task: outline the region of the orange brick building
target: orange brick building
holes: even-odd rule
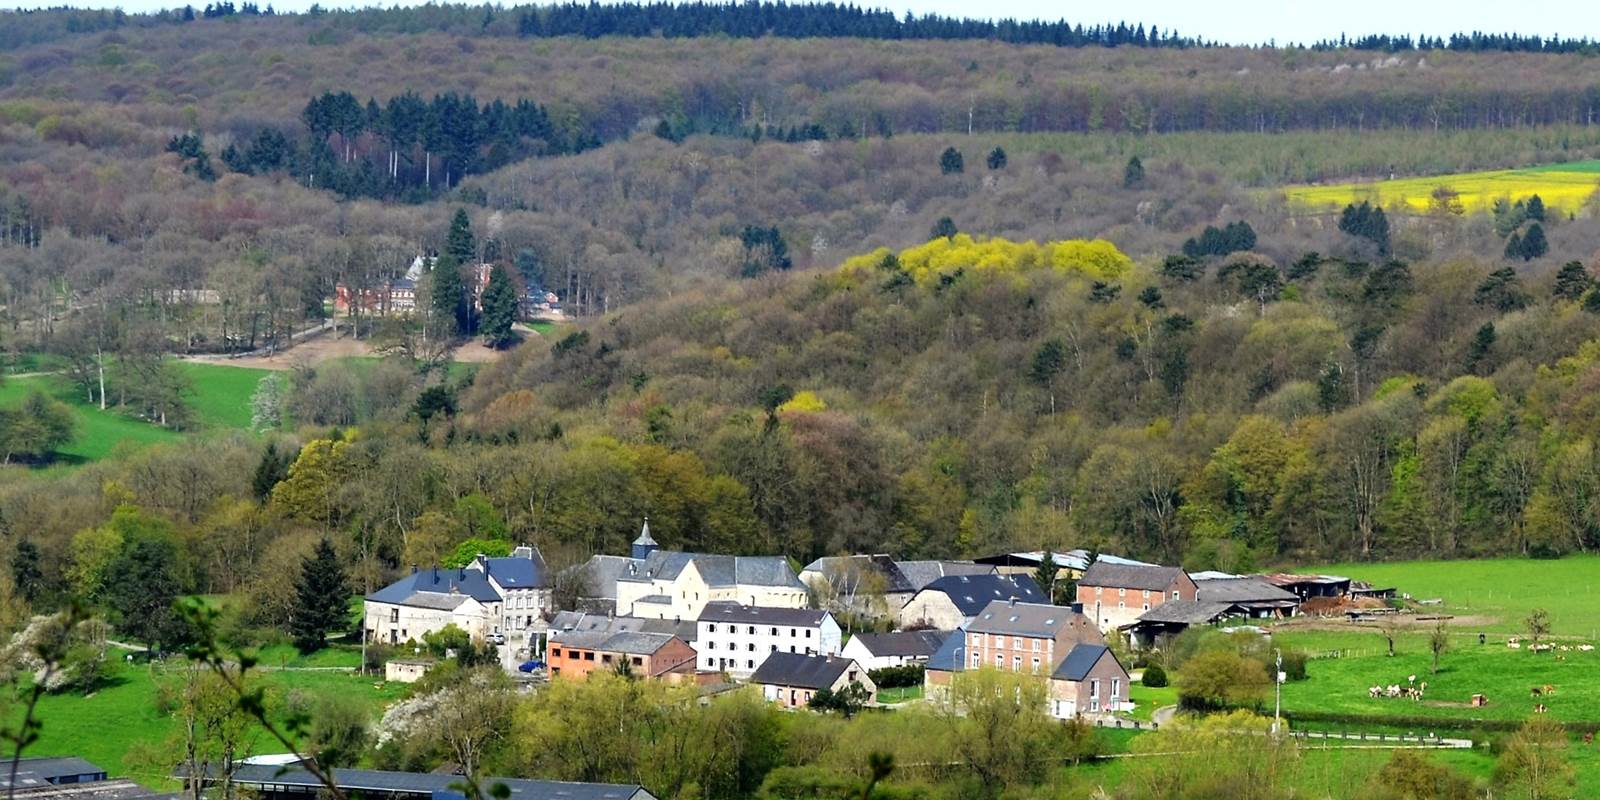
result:
[[[548,646],[546,659],[552,680],[582,680],[595,670],[620,670],[623,662],[634,676],[677,679],[678,675],[693,676],[697,652],[681,639],[670,634],[635,631],[614,632],[571,630],[552,632]]]

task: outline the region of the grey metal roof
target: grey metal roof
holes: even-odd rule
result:
[[[852,569],[869,570],[881,576],[884,580],[883,592],[887,594],[901,594],[915,592],[920,586],[913,585],[890,556],[882,554],[818,558],[804,567],[803,572],[818,572],[825,576],[837,575]]]
[[[1068,607],[1036,603],[1011,602],[1003,600],[993,600],[973,619],[966,629],[972,632],[1054,638],[1062,628],[1072,624],[1088,627],[1093,626],[1088,618]]]
[[[942,647],[951,633],[930,630],[887,632],[885,633],[866,633],[856,634],[853,639],[860,642],[873,655],[879,657],[904,657],[921,658],[930,657]]]
[[[965,667],[966,659],[966,640],[965,631],[958,629],[947,636],[943,644],[930,656],[926,665],[927,669],[943,671],[960,671]]]
[[[1180,600],[1163,602],[1144,613],[1138,618],[1138,622],[1197,624],[1209,623],[1225,615],[1234,604],[1227,602],[1216,602]]]
[[[176,800],[179,794],[157,792],[125,778],[115,778],[75,783],[25,785],[22,778],[25,773],[19,772],[17,786],[14,795],[15,800]]]
[[[1039,603],[1046,599],[1031,577],[1024,575],[954,575],[936,580],[924,588],[922,592],[937,592],[946,594],[963,616],[971,617],[981,612],[991,601],[1015,598],[1022,602]]]
[[[549,584],[548,569],[538,549],[530,546],[522,546],[515,549],[511,556],[498,558],[485,558],[486,571],[501,586],[508,589],[541,588]]]
[[[1102,657],[1109,653],[1109,648],[1104,645],[1076,644],[1053,673],[1052,678],[1070,681],[1082,681]]]
[[[859,670],[859,665],[852,659],[833,656],[809,655],[777,651],[771,653],[752,675],[751,682],[761,684],[816,689],[831,688],[845,672],[853,666]]]
[[[16,763],[17,772],[14,785],[11,780],[9,759],[0,771],[0,790],[14,786],[18,792],[30,789],[50,786],[63,778],[83,778],[89,780],[104,780],[107,774],[106,770],[81,758],[69,756],[65,757],[22,758]]]
[[[706,603],[699,617],[699,622],[723,622],[810,627],[820,626],[825,618],[829,616],[829,612],[822,610],[756,606],[747,606],[725,600]]]
[[[692,620],[643,619],[638,617],[588,613],[577,611],[561,611],[556,614],[548,626],[551,632],[566,631],[601,631],[606,632],[641,631],[651,633],[664,633],[674,635],[692,644],[696,637],[696,622]]]
[[[1184,573],[1180,568],[1156,566],[1112,563],[1102,559],[1089,567],[1077,583],[1081,586],[1089,586],[1157,590],[1164,590]]]
[[[658,546],[658,544],[651,535],[648,523],[648,518],[646,518],[643,523],[640,534],[632,543],[633,545],[646,546]]]
[[[677,636],[670,633],[658,633],[639,630],[568,630],[550,632],[549,644],[570,646],[589,650],[624,653],[634,655],[648,655],[656,652]]]
[[[979,564],[969,561],[952,561],[922,560],[920,561],[897,561],[896,566],[906,578],[913,591],[922,589],[937,579],[952,575],[988,575],[997,573],[993,565]]]
[[[420,593],[448,594],[460,594],[469,596],[482,602],[498,602],[502,599],[483,573],[477,570],[467,569],[430,568],[414,572],[367,596],[368,600],[403,605],[411,605],[411,598]]]
[[[1238,577],[1201,580],[1196,581],[1198,599],[1202,601],[1239,603],[1284,602],[1295,603],[1299,601],[1298,596],[1259,577]]]
[[[464,594],[445,594],[434,592],[417,592],[408,596],[401,604],[414,607],[451,611],[472,598]]]
[[[505,778],[484,778],[481,782],[485,787],[503,783],[511,793],[511,797],[521,800],[643,800],[652,796],[637,784],[609,784],[565,782]],[[429,773],[416,773],[355,769],[333,769],[334,782],[346,791],[381,792],[423,795],[438,793],[460,794],[450,786],[463,781],[461,776]],[[303,768],[266,765],[241,765],[234,770],[234,782],[256,786],[294,786],[315,790],[321,788],[321,782]]]

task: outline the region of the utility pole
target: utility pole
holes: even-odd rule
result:
[[[1280,730],[1281,702],[1281,687],[1284,681],[1285,674],[1282,669],[1283,663],[1280,649],[1274,648],[1276,668],[1274,676],[1275,698],[1274,720],[1271,729],[1272,735],[1277,736]]]

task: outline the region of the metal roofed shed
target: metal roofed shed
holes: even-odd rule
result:
[[[391,800],[428,800],[462,797],[460,788],[452,788],[464,780],[461,776],[357,769],[333,769],[332,774],[335,783],[344,791]],[[652,794],[639,785],[565,782],[504,778],[484,778],[479,782],[486,788],[495,784],[504,784],[514,800],[656,800]],[[268,800],[301,799],[320,796],[325,789],[317,778],[301,767],[241,765],[234,770],[233,779],[236,786],[258,792]]]

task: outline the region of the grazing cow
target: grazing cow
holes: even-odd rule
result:
[[[1407,676],[1408,683],[1414,685],[1416,682],[1417,676],[1414,674]]]
[[[1594,743],[1595,735],[1593,732],[1585,732],[1582,737],[1583,744],[1590,745]]]
[[[1545,684],[1542,688],[1543,693],[1548,696],[1556,694],[1556,687],[1549,684]]]
[[[1381,687],[1375,685],[1370,687],[1369,688],[1369,698],[1376,699],[1380,697],[1382,693]]]
[[[1577,646],[1580,651],[1587,652],[1591,651],[1595,649],[1593,645],[1585,644]]]
[[[1522,645],[1518,642],[1512,641],[1514,642],[1508,642],[1508,647],[1514,649],[1520,649]]]
[[[1534,706],[1533,712],[1536,714],[1543,714],[1547,712],[1547,707],[1544,703],[1539,703]]]
[[[1532,697],[1536,698],[1542,696],[1542,691],[1540,687],[1532,687],[1530,691]]]

